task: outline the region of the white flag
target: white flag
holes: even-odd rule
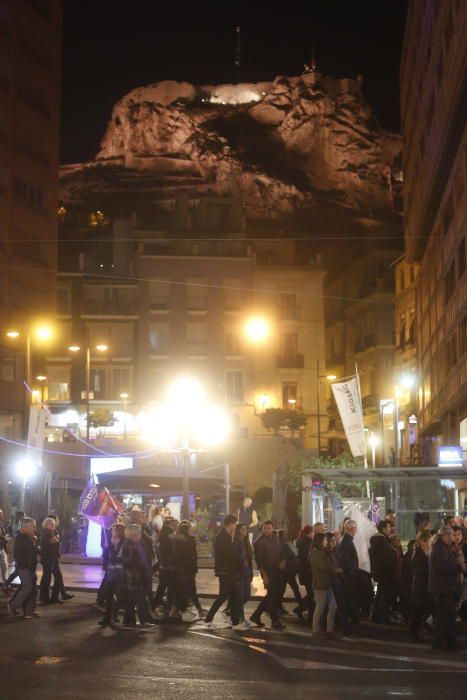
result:
[[[27,444],[27,453],[28,457],[35,465],[42,465],[42,457],[46,419],[47,413],[44,409],[33,405],[30,410],[28,435]]]
[[[363,420],[363,413],[360,396],[357,377],[353,376],[346,381],[334,383],[331,386],[352,455],[355,457],[366,455],[366,445]]]

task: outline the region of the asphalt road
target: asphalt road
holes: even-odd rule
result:
[[[456,653],[431,653],[427,645],[414,645],[407,641],[407,631],[398,628],[384,629],[370,625],[360,627],[356,636],[349,639],[318,642],[311,638],[309,628],[287,617],[285,632],[252,629],[244,633],[225,629],[209,630],[197,623],[178,626],[160,625],[153,631],[117,631],[99,628],[96,623],[102,613],[93,607],[94,594],[82,593],[63,605],[37,609],[43,614],[40,620],[17,621],[6,618],[6,608],[1,608],[0,700],[81,700],[127,698],[154,698],[195,700],[252,700],[258,698],[272,700],[353,700],[357,698],[405,698],[465,700],[467,696],[467,650]]]

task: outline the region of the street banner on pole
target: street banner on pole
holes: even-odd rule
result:
[[[362,456],[366,456],[366,444],[363,420],[363,413],[359,389],[357,376],[352,376],[344,381],[338,382],[333,382],[331,386],[351,452],[354,457]]]
[[[27,457],[35,464],[42,465],[42,458],[44,438],[45,428],[47,413],[42,407],[32,406],[30,410],[27,446]]]

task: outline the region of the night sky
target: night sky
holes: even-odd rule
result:
[[[364,93],[384,128],[399,131],[398,76],[407,0],[289,0],[276,4],[260,0],[174,3],[137,0],[117,3],[113,0],[64,0],[61,163],[88,161],[97,151],[114,103],[133,88],[166,79],[183,80],[200,84],[235,81],[234,63],[235,27],[241,25],[242,41],[241,81],[267,80],[279,75],[299,75],[314,45],[318,71],[338,77],[364,76]]]

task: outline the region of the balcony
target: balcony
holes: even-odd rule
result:
[[[296,320],[300,320],[300,309],[298,308],[282,308],[280,312],[280,316],[281,320],[288,320],[292,321]]]
[[[294,356],[277,356],[277,368],[282,369],[304,369],[304,355],[296,355]]]
[[[83,302],[82,313],[87,315],[106,316],[124,316],[139,315],[139,309],[137,300],[124,300],[120,301],[108,300],[98,300],[88,299]]]

